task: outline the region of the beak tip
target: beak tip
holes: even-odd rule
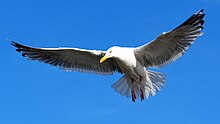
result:
[[[100,63],[103,63],[107,58],[105,55],[104,57],[100,59]]]

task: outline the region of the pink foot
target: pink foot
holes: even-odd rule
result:
[[[132,98],[132,102],[135,102],[136,98],[136,95],[133,89],[131,90]]]
[[[145,97],[142,89],[140,89],[140,95],[141,101],[143,101]]]

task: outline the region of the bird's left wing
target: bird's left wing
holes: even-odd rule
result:
[[[36,60],[55,66],[57,66],[65,70],[88,72],[99,74],[113,74],[113,72],[117,71],[121,72],[120,71],[115,61],[111,59],[105,60],[107,61],[101,64],[100,65],[99,60],[104,56],[105,52],[103,51],[93,50],[89,50],[74,48],[34,48],[27,46],[22,45],[12,41],[12,43],[11,44],[17,48],[16,51],[21,52],[23,56],[29,59],[30,60]]]
[[[164,33],[159,36],[154,40],[149,43],[134,49],[134,54],[135,52],[136,57],[144,66],[149,67],[154,67],[158,68],[169,63],[170,62],[174,61],[185,53],[185,52],[197,37],[202,35],[201,29],[202,30],[203,29],[204,19],[203,21],[204,15],[203,10],[200,10],[179,26],[171,31]]]

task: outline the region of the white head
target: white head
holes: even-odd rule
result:
[[[110,48],[106,51],[105,56],[100,59],[100,63],[104,62],[106,59],[114,57],[118,57],[117,56],[119,52],[117,51],[120,51],[120,47],[114,46]]]

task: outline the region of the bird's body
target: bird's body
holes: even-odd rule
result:
[[[147,70],[148,67],[152,67],[159,68],[175,60],[184,54],[185,52],[197,37],[202,35],[201,29],[203,29],[204,19],[203,21],[204,15],[203,10],[200,10],[179,26],[176,28],[166,33],[163,33],[156,38],[152,41],[139,47],[133,48],[114,46],[115,47],[110,47],[107,51],[89,50],[74,48],[35,48],[22,45],[12,41],[12,45],[15,46],[17,51],[22,53],[22,56],[26,57],[31,60],[36,60],[56,66],[66,70],[80,71],[85,72],[90,72],[98,74],[112,74],[116,71],[124,75],[117,81],[112,85],[112,88],[123,96],[132,97],[132,101],[135,101],[138,96],[142,100],[150,95],[155,95],[157,90],[158,91],[161,89],[165,81],[165,75],[160,73]]]
[[[165,75],[158,73],[146,70],[145,65],[141,63],[135,54],[135,49],[133,48],[115,46],[110,48],[107,52],[106,56],[108,56],[108,51],[112,51],[111,54],[113,55],[112,57],[115,61],[120,69],[124,74],[121,79],[119,79],[116,83],[112,85],[113,88],[122,95],[128,97],[132,96],[132,102],[133,100],[134,102],[138,95],[140,96],[141,100],[145,100],[143,99],[151,94],[150,93],[153,95],[157,94],[155,92],[160,89],[163,84],[165,80],[164,79]],[[154,83],[150,80],[158,80],[154,82]],[[131,91],[131,92],[128,91],[132,90]],[[153,78],[155,79],[150,79]]]
[[[119,93],[122,92],[121,94],[126,96],[129,97],[132,95],[133,101],[135,101],[136,94],[140,94],[141,101],[142,99],[143,101],[145,95],[144,94],[145,91],[144,90],[146,89],[144,84],[147,83],[146,80],[146,71],[144,65],[141,65],[141,64],[137,59],[134,53],[134,49],[133,48],[119,47],[112,47],[111,50],[118,53],[119,54],[115,54],[113,58],[115,59],[117,64],[123,73],[126,80],[119,82],[117,82],[124,86],[120,89],[121,88],[118,88],[120,85],[118,87],[112,87],[116,89],[117,92],[117,89]],[[130,89],[133,91],[131,92],[130,92],[126,89]],[[127,86],[125,88],[124,84],[125,85]],[[148,91],[147,91],[145,92],[150,92]],[[149,83],[148,85],[150,86]],[[152,86],[151,87],[152,89]]]

